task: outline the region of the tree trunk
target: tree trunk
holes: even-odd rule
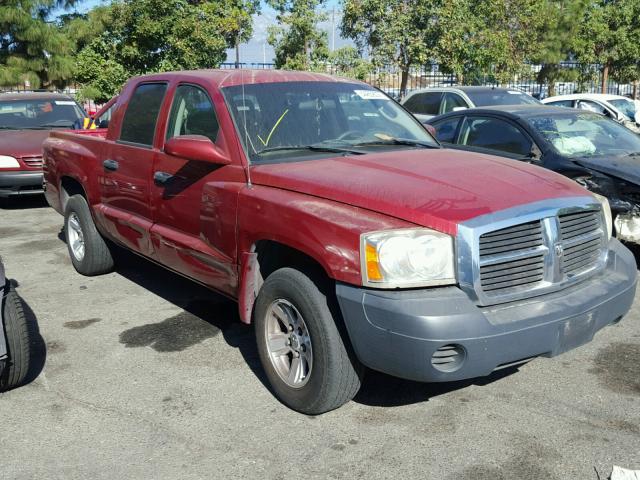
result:
[[[601,93],[606,94],[607,92],[608,81],[609,71],[609,63],[605,64],[603,68],[602,75]]]
[[[406,91],[409,75],[409,65],[406,65],[402,67],[401,76],[400,93],[400,97],[401,99],[405,97],[406,95]]]
[[[632,96],[634,100],[637,100],[638,98],[638,80],[635,80],[633,83],[633,87]]]
[[[548,82],[548,97],[551,97],[556,95],[555,85],[555,81],[553,79]]]
[[[238,69],[240,68],[240,57],[239,38],[236,39],[235,48],[235,68]]]

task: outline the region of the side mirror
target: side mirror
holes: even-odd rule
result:
[[[97,127],[98,128],[103,129],[107,129],[109,125],[109,120],[105,119],[105,120],[100,121]]]
[[[209,138],[199,135],[184,135],[171,138],[165,142],[164,152],[173,156],[184,158],[191,160],[202,161],[208,162],[220,165],[226,165],[231,163],[231,160],[222,153]]]
[[[636,111],[634,117],[634,121],[638,124],[640,125],[640,111]]]

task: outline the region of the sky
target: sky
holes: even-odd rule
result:
[[[274,10],[263,4],[261,14],[254,17],[254,29],[253,36],[250,41],[240,46],[240,61],[246,63],[273,63],[274,51],[272,47],[267,44],[267,29],[269,25],[275,25],[275,20],[276,14]],[[327,0],[324,9],[329,13],[329,21],[319,25],[321,29],[327,31],[329,38],[329,48],[339,48],[343,46],[353,44],[348,40],[341,38],[339,32],[340,17],[339,0]],[[81,2],[74,10],[83,13],[102,3],[108,3],[108,0],[86,0]],[[235,50],[227,50],[227,62],[235,62]],[[64,13],[60,10],[57,14]],[[331,21],[332,17],[336,20]]]

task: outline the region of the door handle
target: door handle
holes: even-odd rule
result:
[[[103,167],[107,170],[111,171],[115,171],[118,170],[119,166],[118,162],[114,160],[110,159],[108,159],[103,162]]]
[[[156,171],[154,174],[154,182],[159,185],[166,185],[173,177],[173,175],[169,174],[170,173],[160,171]]]

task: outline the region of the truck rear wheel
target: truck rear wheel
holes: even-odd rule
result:
[[[256,300],[254,321],[258,352],[267,377],[278,399],[294,410],[307,414],[320,414],[339,407],[353,398],[360,388],[363,368],[351,353],[348,340],[343,338],[339,328],[341,320],[337,309],[330,306],[332,299],[325,295],[311,279],[300,271],[290,268],[282,268],[271,274],[266,280]]]
[[[93,276],[107,273],[113,269],[114,261],[108,245],[106,241],[97,230],[90,212],[88,204],[84,197],[80,195],[73,195],[67,202],[65,210],[65,235],[69,253],[74,268],[80,273],[87,276]]]
[[[1,305],[2,311],[1,317],[3,321],[8,353],[8,359],[4,360],[4,367],[1,371],[0,378],[0,391],[5,391],[21,385],[24,381],[30,366],[31,348],[32,340],[27,320],[23,308],[22,303],[18,295],[12,288],[8,286],[9,290]]]

